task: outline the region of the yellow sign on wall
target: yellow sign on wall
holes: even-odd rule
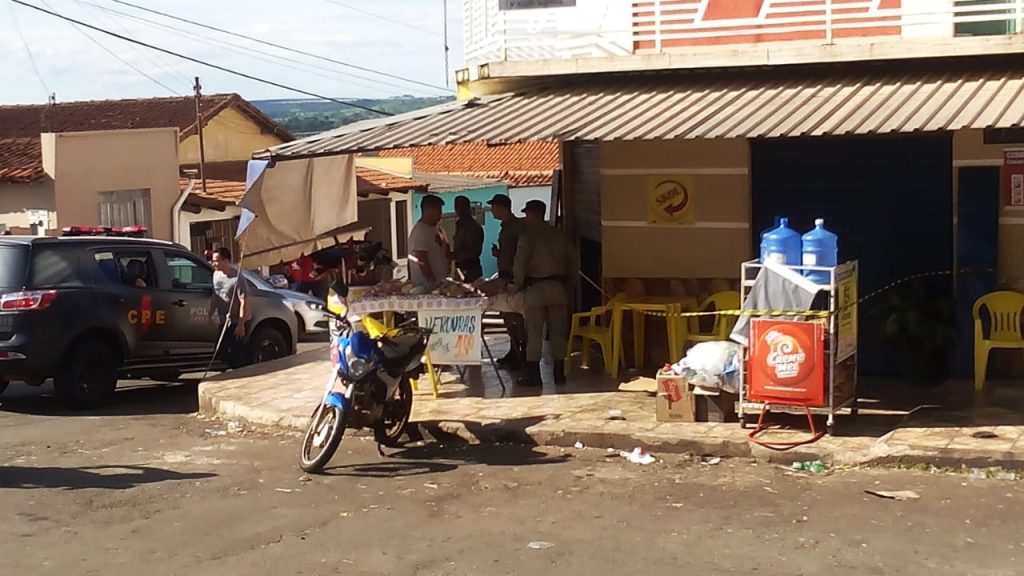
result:
[[[837,362],[841,362],[856,353],[858,340],[858,271],[855,263],[845,265],[837,270],[838,322]]]
[[[647,219],[649,223],[660,224],[690,224],[694,222],[695,183],[693,177],[688,175],[659,175],[648,177],[646,185]]]

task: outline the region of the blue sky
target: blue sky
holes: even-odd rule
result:
[[[443,0],[149,0],[127,0],[131,3],[349,63],[444,88],[443,30]],[[0,7],[0,50],[5,70],[0,85],[0,104],[45,102],[48,91],[56,93],[58,101],[163,96],[191,93],[191,78],[200,75],[205,93],[237,92],[250,99],[303,97],[296,94],[165,55],[87,30],[96,42],[155,79],[165,88],[119,61],[70,24],[5,0]],[[333,97],[384,97],[402,94],[443,95],[444,91],[384,78],[176,22],[108,0],[24,0],[68,16],[190,56],[298,88]],[[451,70],[462,65],[461,0],[447,0]],[[108,11],[115,10],[188,31],[173,31]],[[306,63],[301,66],[249,50],[267,52]],[[34,71],[28,50],[34,58],[39,74]]]

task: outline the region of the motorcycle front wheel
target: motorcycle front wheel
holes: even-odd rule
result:
[[[317,473],[323,470],[335,453],[341,442],[347,423],[347,413],[339,407],[324,404],[319,407],[312,417],[308,428],[303,440],[300,458],[300,468],[307,473]]]

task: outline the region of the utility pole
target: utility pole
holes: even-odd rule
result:
[[[199,167],[199,174],[201,181],[201,188],[205,196],[207,190],[207,183],[205,173],[205,154],[204,129],[201,102],[201,86],[199,77],[196,76],[194,85],[195,95],[196,121],[199,143],[200,160]]]
[[[443,47],[444,51],[445,77],[446,88],[450,86],[449,71],[449,56],[448,33],[448,11],[447,9],[448,5],[447,0],[442,0],[443,6]]]

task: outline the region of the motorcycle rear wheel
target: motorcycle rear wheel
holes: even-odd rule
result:
[[[413,391],[409,376],[405,375],[400,382],[396,396],[386,402],[383,412],[383,422],[379,423],[374,429],[375,440],[380,444],[392,448],[397,447],[410,420],[413,400]]]
[[[347,424],[348,416],[347,412],[338,407],[324,404],[319,407],[312,417],[309,426],[303,440],[300,457],[300,468],[307,473],[320,473],[333,456],[340,445]]]

